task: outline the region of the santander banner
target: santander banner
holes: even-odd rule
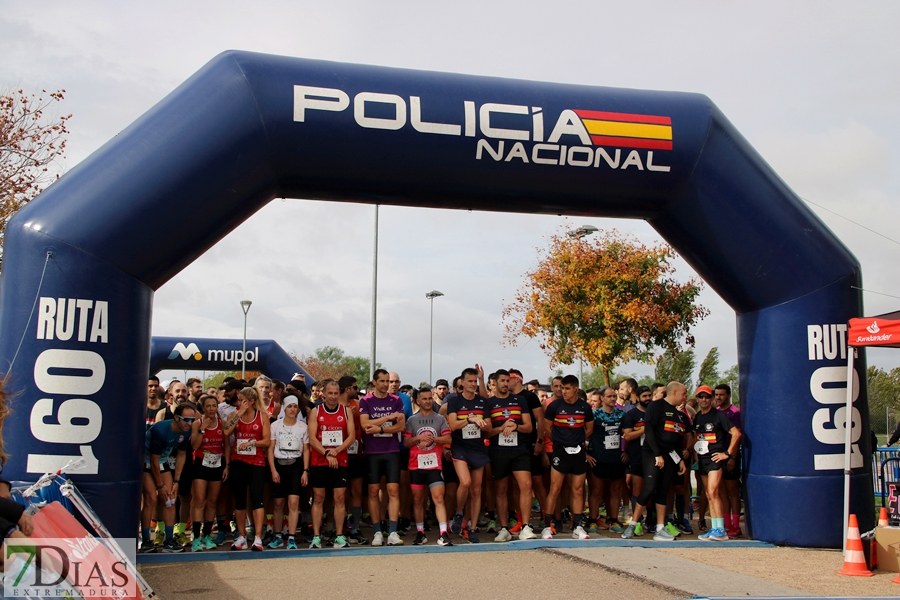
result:
[[[858,318],[850,319],[849,323],[848,342],[850,346],[889,346],[900,345],[900,320],[890,320],[877,318]]]

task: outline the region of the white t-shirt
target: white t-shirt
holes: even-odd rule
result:
[[[309,443],[308,429],[305,423],[298,420],[293,426],[286,426],[283,420],[277,420],[271,424],[270,428],[271,438],[274,444],[274,454],[275,458],[282,459],[301,458],[304,445]]]

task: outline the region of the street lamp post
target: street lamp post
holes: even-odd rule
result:
[[[434,304],[433,302],[436,297],[445,296],[441,291],[433,290],[425,295],[430,301],[431,305],[430,314],[431,312],[430,321],[430,330],[429,353],[429,380],[428,378],[429,385],[433,385],[432,369],[433,359],[433,308]]]
[[[378,229],[379,205],[375,204],[374,234],[373,271],[371,321],[370,358],[369,380],[373,379],[376,366],[376,325],[377,303],[377,275],[378,253]]]
[[[580,239],[590,235],[598,231],[598,228],[592,225],[584,225],[567,233],[568,236],[574,239]],[[579,357],[579,384],[583,386],[583,360]]]
[[[242,348],[242,375],[241,380],[245,379],[245,364],[246,350],[247,328],[247,315],[251,305],[252,305],[252,301],[248,300],[242,300],[240,304],[242,308],[244,316],[243,343]]]

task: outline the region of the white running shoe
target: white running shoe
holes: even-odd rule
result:
[[[574,529],[572,533],[572,538],[582,540],[590,539],[590,537],[583,528],[580,524],[579,526]]]
[[[500,530],[497,535],[494,539],[494,542],[506,542],[511,541],[512,537],[507,528],[503,527]]]
[[[374,535],[371,544],[373,546],[384,546],[383,532],[377,531]]]
[[[392,532],[394,533],[390,533],[387,539],[387,546],[399,546],[404,544],[403,540],[402,540],[397,532]]]
[[[534,532],[530,525],[525,525],[522,529],[519,535],[518,539],[522,541],[533,539],[538,537]]]
[[[541,538],[544,539],[553,539],[553,533],[551,528],[549,527],[545,527],[542,531]]]

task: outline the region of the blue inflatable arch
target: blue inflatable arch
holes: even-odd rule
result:
[[[709,99],[702,95],[553,84],[344,64],[231,51],[218,56],[139,119],[21,210],[7,226],[0,297],[0,357],[10,370],[8,388],[17,398],[4,432],[13,455],[3,475],[15,479],[30,479],[78,454],[90,457],[90,473],[77,478],[89,499],[115,536],[131,536],[138,519],[146,377],[149,363],[152,293],[274,197],[293,197],[427,207],[646,219],[736,311],[745,446],[743,455],[747,525],[753,538],[794,545],[839,547],[841,539],[842,468],[847,320],[862,314],[860,267],[852,254],[786,186]],[[853,421],[854,458],[853,505],[864,531],[873,524],[868,414],[863,359],[856,362],[858,385]],[[147,224],[164,222],[173,212],[196,225],[193,234],[158,244]]]
[[[244,356],[244,339],[225,339],[154,336],[151,341],[149,364],[149,373],[157,373],[163,369],[224,371],[232,372],[241,370],[243,357],[247,371],[258,371],[287,383],[295,373],[301,373],[309,388],[316,380],[294,361],[288,353],[274,340],[246,340],[246,356]]]

